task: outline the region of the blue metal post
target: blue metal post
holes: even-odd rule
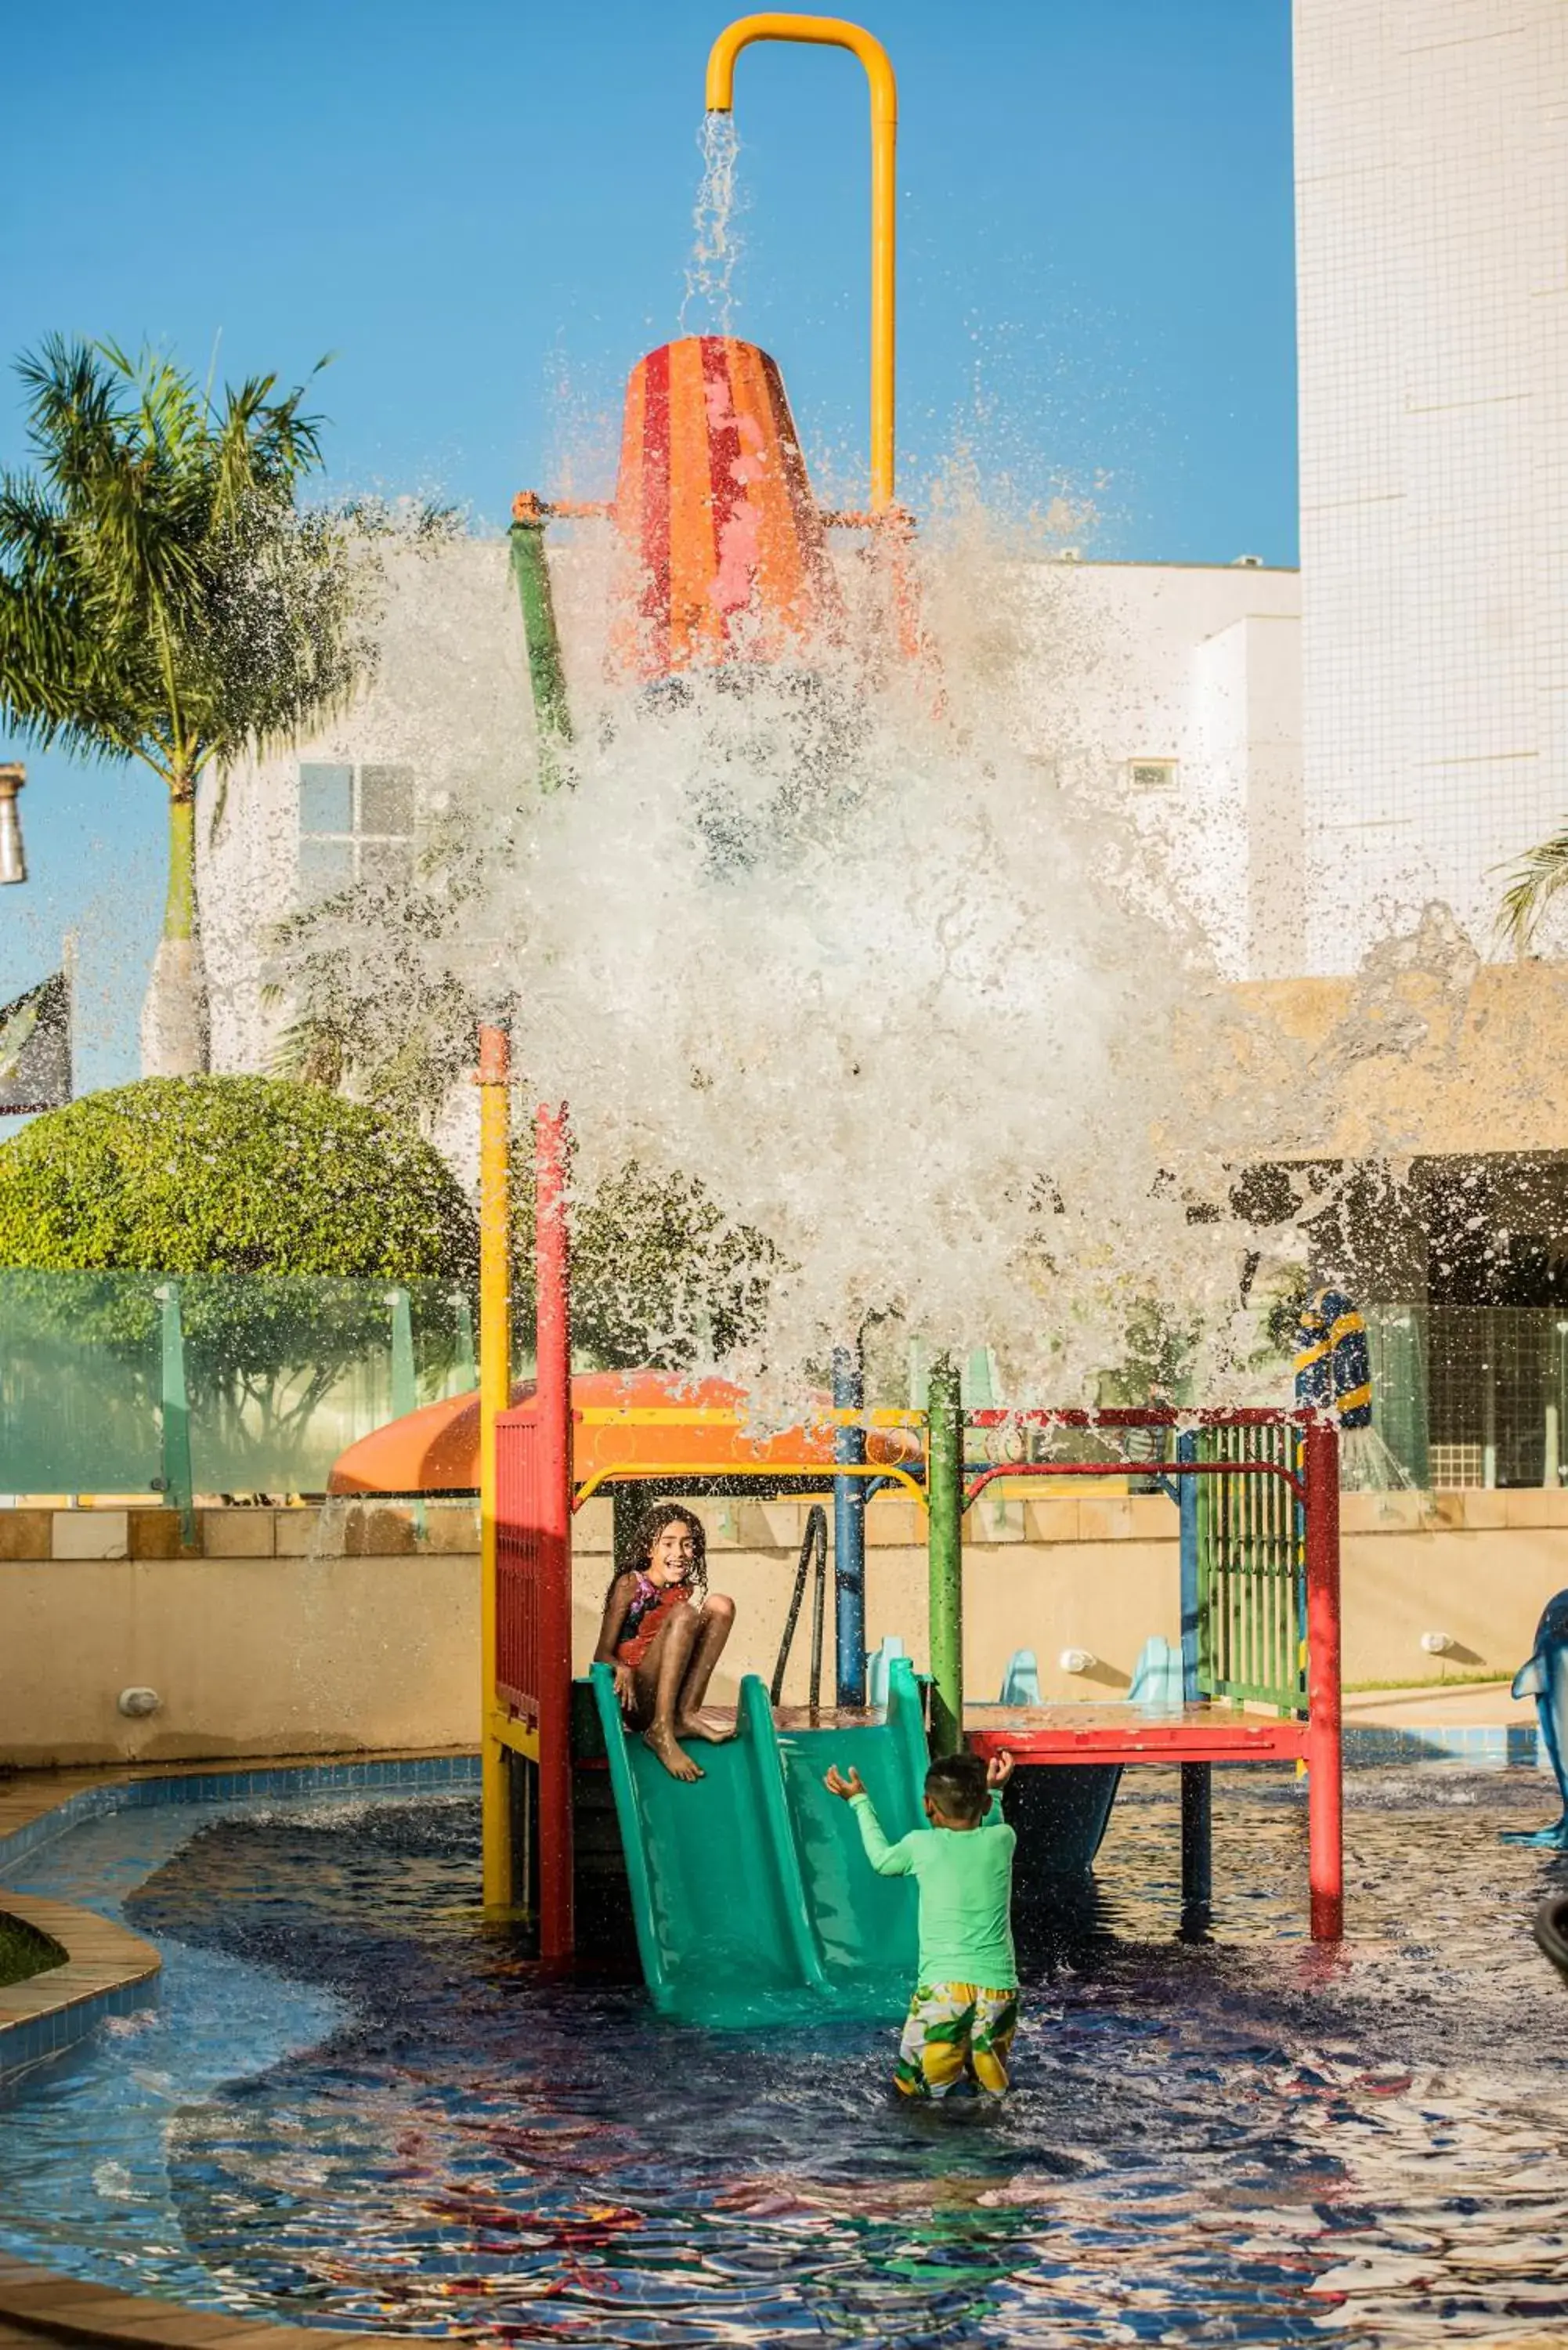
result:
[[[834,1480],[836,1702],[841,1707],[863,1707],[866,1698],[865,1544],[866,1480],[860,1476],[838,1476]],[[864,1409],[863,1357],[857,1346],[834,1348],[832,1362],[833,1397],[836,1408],[858,1411]],[[842,1426],[836,1430],[835,1459],[845,1465],[863,1465],[867,1460],[864,1428]]]

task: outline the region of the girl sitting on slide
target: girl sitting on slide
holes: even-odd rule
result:
[[[700,1522],[679,1503],[664,1503],[649,1508],[636,1529],[626,1570],[617,1573],[608,1590],[595,1660],[613,1666],[617,1690],[629,1728],[639,1730],[648,1747],[675,1778],[693,1782],[705,1775],[678,1742],[682,1740],[722,1742],[734,1732],[699,1711],[733,1621],[733,1600],[708,1593],[704,1531]]]

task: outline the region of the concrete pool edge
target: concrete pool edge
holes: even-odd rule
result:
[[[478,1756],[448,1751],[436,1753],[401,1753],[369,1761],[324,1762],[318,1758],[246,1764],[176,1764],[52,1773],[0,1786],[0,1908],[47,1932],[67,1950],[67,1962],[0,1990],[0,2087],[78,2044],[108,2019],[131,2012],[154,1995],[161,1958],[153,1946],[92,1909],[14,1892],[5,1881],[7,1869],[80,1822],[142,1805],[201,1805],[308,1792],[394,1792],[478,1784]]]
[[[162,1963],[156,1948],[125,1928],[80,1907],[0,1888],[0,1909],[47,1936],[66,1950],[64,1962],[0,1989],[0,2085],[5,2085],[88,2036],[105,2019],[128,2012],[143,2003]]]
[[[0,2346],[10,2337],[30,2342],[69,2342],[123,2346],[123,2350],[239,2350],[240,2345],[254,2344],[260,2350],[390,2350],[395,2342],[407,2350],[407,2338],[338,2329],[319,2328],[190,2309],[182,2304],[134,2294],[40,2269],[0,2253]]]

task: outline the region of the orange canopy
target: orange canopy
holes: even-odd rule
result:
[[[727,1471],[776,1468],[780,1475],[833,1470],[835,1428],[826,1419],[754,1440],[737,1421],[705,1419],[703,1413],[744,1411],[746,1391],[720,1377],[691,1380],[677,1373],[607,1371],[577,1375],[571,1382],[574,1410],[597,1414],[574,1429],[574,1476],[579,1484],[617,1471],[662,1470],[699,1476],[722,1476]],[[475,1392],[424,1407],[371,1432],[339,1455],[328,1482],[332,1494],[472,1492],[478,1485],[479,1398]],[[871,1429],[867,1448],[869,1461],[888,1465],[919,1457],[919,1433],[908,1427]],[[619,1422],[599,1419],[597,1412],[651,1409],[675,1413],[668,1419]],[[531,1400],[535,1383],[528,1379],[512,1387],[513,1406]]]

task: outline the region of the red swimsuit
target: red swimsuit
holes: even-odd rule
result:
[[[656,1587],[639,1576],[639,1587],[628,1612],[629,1631],[617,1645],[614,1652],[617,1661],[633,1669],[641,1664],[672,1610],[679,1606],[691,1604],[690,1595],[684,1584]],[[644,1598],[645,1590],[652,1595]]]

